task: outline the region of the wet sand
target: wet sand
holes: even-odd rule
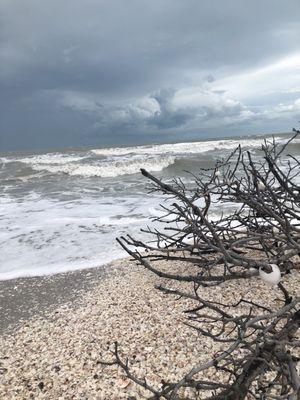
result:
[[[107,265],[96,268],[74,271],[48,276],[18,278],[10,280],[0,281],[0,335],[4,333],[10,332],[20,325],[26,320],[34,316],[47,316],[60,305],[66,303],[76,303],[89,290],[99,283],[112,276],[116,273],[121,274],[125,272],[117,268],[112,263]]]

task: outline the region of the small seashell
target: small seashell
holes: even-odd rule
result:
[[[271,269],[272,267],[272,272],[269,273],[262,270],[262,267],[259,268],[259,274],[262,280],[269,285],[273,286],[277,286],[277,285],[280,281],[281,277],[281,273],[279,267],[275,264],[270,264]]]
[[[130,385],[131,381],[127,378],[121,378],[117,381],[117,385],[118,387],[123,389],[124,388],[128,387]]]
[[[259,181],[257,187],[258,185],[258,188],[259,190],[264,191],[266,188],[265,184],[261,181]]]

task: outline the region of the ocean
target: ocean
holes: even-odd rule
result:
[[[244,150],[251,150],[254,157],[260,157],[259,150],[263,140],[262,136],[254,136],[193,142],[125,147],[63,149],[57,151],[0,153],[0,280],[29,276],[47,275],[72,270],[100,266],[126,255],[114,238],[129,233],[144,239],[145,234],[139,230],[152,224],[151,219],[160,215],[162,211],[158,205],[164,200],[159,194],[148,194],[149,182],[141,175],[140,168],[144,168],[168,182],[174,177],[179,177],[188,185],[193,185],[193,176],[186,171],[198,174],[200,168],[211,168],[218,159],[224,157],[240,144]],[[218,215],[224,210],[216,203],[212,212]],[[299,140],[292,148],[295,154],[300,154]],[[275,140],[282,141],[287,140],[285,135],[277,135]]]

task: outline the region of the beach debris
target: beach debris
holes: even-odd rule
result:
[[[266,188],[265,184],[260,180],[260,182],[259,180],[257,186],[260,191],[264,191]]]
[[[270,272],[266,272],[268,271],[264,270],[264,267],[260,267],[259,270],[259,274],[262,280],[269,285],[276,287],[280,281],[281,279],[281,273],[279,267],[275,264],[270,264],[270,266],[272,269],[272,271]]]
[[[55,365],[54,364],[53,369],[55,372],[59,372],[61,368],[60,367],[59,365]]]

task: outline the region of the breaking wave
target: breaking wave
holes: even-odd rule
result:
[[[59,164],[67,164],[67,163],[80,161],[86,158],[88,156],[82,156],[70,154],[66,153],[67,154],[61,153],[46,153],[48,154],[34,155],[26,157],[12,157],[14,158],[2,157],[0,158],[0,162],[4,163],[19,162],[27,164],[54,164],[54,165]]]
[[[217,157],[222,157],[240,144],[245,149],[259,149],[264,138],[248,137],[233,140],[223,139],[199,142],[99,149],[82,148],[76,149],[63,149],[53,152],[49,149],[44,152],[23,153],[19,152],[0,154],[0,177],[3,194],[0,198],[0,223],[5,228],[0,231],[0,280],[23,276],[52,274],[65,271],[98,266],[124,256],[124,252],[116,242],[115,237],[126,234],[138,234],[137,238],[145,238],[139,228],[146,228],[149,223],[148,217],[154,220],[158,217],[169,223],[173,220],[158,204],[169,205],[165,198],[156,192],[148,196],[145,187],[145,183],[138,174],[141,167],[154,172],[164,170],[163,178],[166,183],[171,182],[173,175],[178,176],[185,182],[190,182],[190,175],[181,171],[187,171],[197,174],[200,168],[212,168]],[[221,207],[212,198],[212,213],[210,217],[213,222],[221,213],[225,214],[236,206],[229,203]],[[292,151],[298,156],[300,151],[299,142],[295,140]],[[277,140],[286,140],[278,135]],[[280,167],[285,168],[285,159]],[[255,157],[260,156],[258,151]]]
[[[112,148],[94,149],[90,151],[96,155],[109,156],[123,156],[132,154],[133,155],[146,155],[167,154],[171,155],[180,154],[199,154],[216,150],[228,150],[235,149],[238,145],[249,148],[260,148],[262,144],[262,138],[258,138],[256,139],[251,139],[229,140],[229,139],[209,141],[167,144],[143,146],[127,147]],[[280,140],[280,137],[274,139]]]
[[[52,174],[65,174],[71,176],[111,178],[126,175],[139,174],[141,167],[153,172],[159,172],[181,160],[180,166],[183,171],[187,164],[198,160],[197,155],[213,152],[217,155],[221,155],[223,151],[229,151],[235,149],[239,144],[244,148],[257,150],[262,144],[262,138],[253,138],[230,139],[224,139],[196,142],[191,142],[168,144],[147,145],[141,146],[78,150],[40,154],[22,155],[1,158],[0,171],[7,170],[6,177],[10,174],[23,182],[27,182],[33,178],[37,178],[40,176],[32,173],[33,171],[41,173]],[[278,136],[276,140],[281,141],[285,139]]]
[[[156,172],[160,171],[171,165],[175,162],[175,157],[168,156],[166,157],[139,158],[116,161],[100,161],[97,165],[89,164],[73,164],[69,163],[60,165],[32,164],[31,168],[38,171],[47,171],[51,173],[64,173],[72,176],[95,177],[113,177],[139,173],[141,168]]]

